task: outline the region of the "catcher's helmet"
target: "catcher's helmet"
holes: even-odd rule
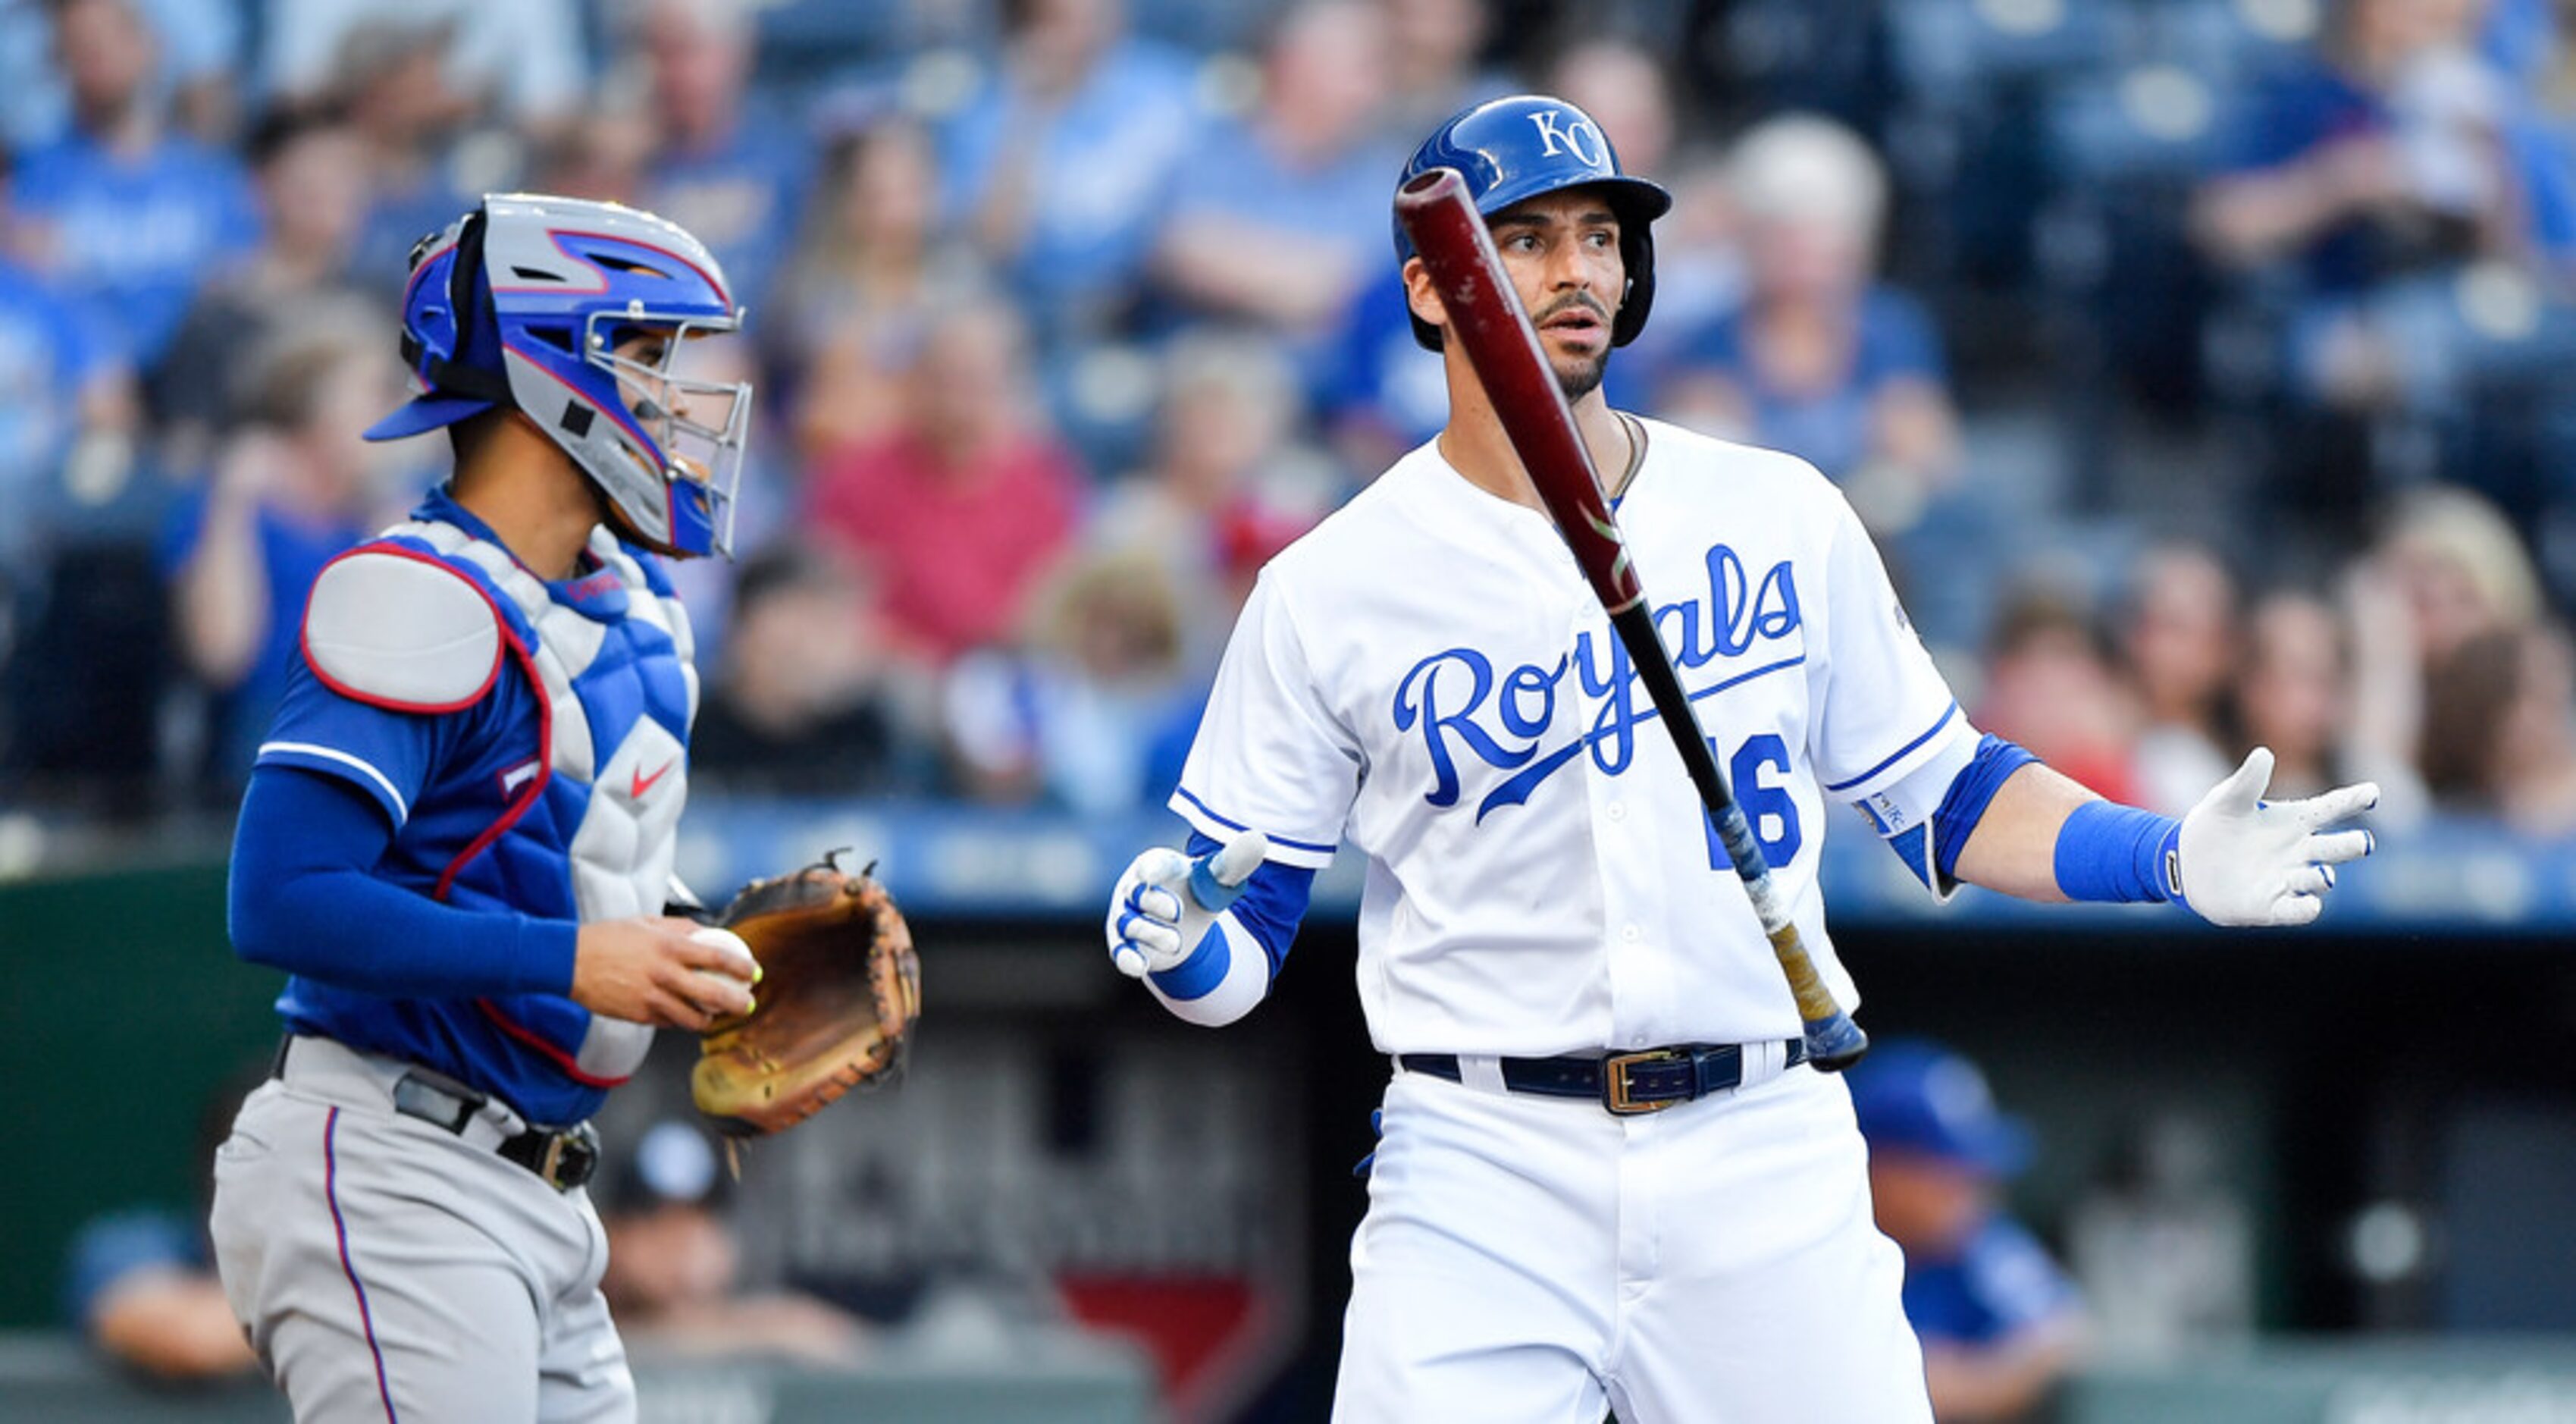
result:
[[[1627,288],[1612,324],[1612,345],[1625,345],[1640,332],[1650,309],[1654,290],[1653,247],[1649,224],[1672,207],[1671,195],[1656,183],[1623,174],[1608,139],[1589,116],[1569,102],[1540,94],[1498,98],[1463,110],[1440,125],[1408,160],[1396,188],[1434,167],[1458,169],[1479,212],[1488,217],[1529,198],[1576,186],[1598,186],[1619,218]],[[1416,317],[1412,323],[1416,340],[1427,349],[1440,349],[1440,330]],[[1394,238],[1399,264],[1416,255],[1400,221],[1394,223]]]
[[[620,533],[656,551],[691,556],[730,552],[732,514],[749,414],[749,383],[687,380],[674,373],[687,336],[736,330],[742,317],[715,259],[697,239],[665,219],[612,203],[527,194],[494,195],[414,249],[403,311],[402,353],[420,388],[414,400],[368,430],[368,439],[395,439],[436,429],[498,405],[518,410],[548,435],[603,492]],[[641,331],[669,337],[662,360],[647,364],[619,354],[618,347]]]

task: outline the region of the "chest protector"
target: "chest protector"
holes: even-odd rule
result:
[[[686,612],[664,584],[604,528],[592,531],[588,574],[551,586],[528,572],[504,549],[451,524],[416,519],[387,530],[381,543],[434,559],[482,588],[501,624],[501,653],[540,694],[542,755],[503,776],[510,800],[500,819],[458,855],[439,881],[439,898],[592,922],[659,912],[668,900],[679,819],[687,791],[686,736],[700,697]],[[649,1048],[651,1027],[597,1015],[558,995],[525,994],[480,1000],[485,1015],[580,1081],[605,1086],[631,1075]]]

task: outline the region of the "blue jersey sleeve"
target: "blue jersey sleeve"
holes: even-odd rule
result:
[[[1265,953],[1274,981],[1284,962],[1309,903],[1316,871],[1265,859],[1245,883],[1242,895],[1231,908],[1236,921],[1254,937]],[[1213,853],[1222,844],[1204,833],[1192,832],[1185,852],[1193,861]]]
[[[255,766],[292,766],[346,781],[375,801],[392,829],[402,828],[441,758],[480,709],[445,715],[415,714],[372,705],[334,691],[317,677],[302,656],[292,659],[286,690],[267,739],[259,747]]]
[[[573,921],[457,908],[373,874],[393,842],[393,828],[380,813],[381,804],[348,777],[311,775],[296,766],[265,762],[253,773],[236,830],[229,891],[229,923],[235,950],[243,959],[342,988],[401,997],[463,997],[534,992],[564,995],[572,982],[578,927]]]

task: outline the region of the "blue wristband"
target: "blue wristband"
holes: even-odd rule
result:
[[[2096,799],[2079,806],[2066,818],[2054,845],[2054,873],[2059,889],[2072,900],[2119,903],[2181,901],[2178,872],[2179,819]]]

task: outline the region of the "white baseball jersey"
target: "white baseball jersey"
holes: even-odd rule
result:
[[[1228,648],[1172,807],[1210,836],[1252,826],[1270,835],[1273,860],[1321,867],[1343,841],[1367,857],[1356,978],[1380,1051],[1524,1055],[1798,1037],[1801,1020],[1771,950],[1625,650],[1548,516],[1478,489],[1442,460],[1435,441],[1416,450],[1263,570]],[[1859,999],[1827,936],[1816,873],[1830,802],[1863,803],[1886,835],[1926,823],[1978,739],[1901,611],[1874,548],[1841,494],[1803,461],[1646,421],[1647,451],[1617,511],[1664,642],[1822,975],[1847,1008]]]

